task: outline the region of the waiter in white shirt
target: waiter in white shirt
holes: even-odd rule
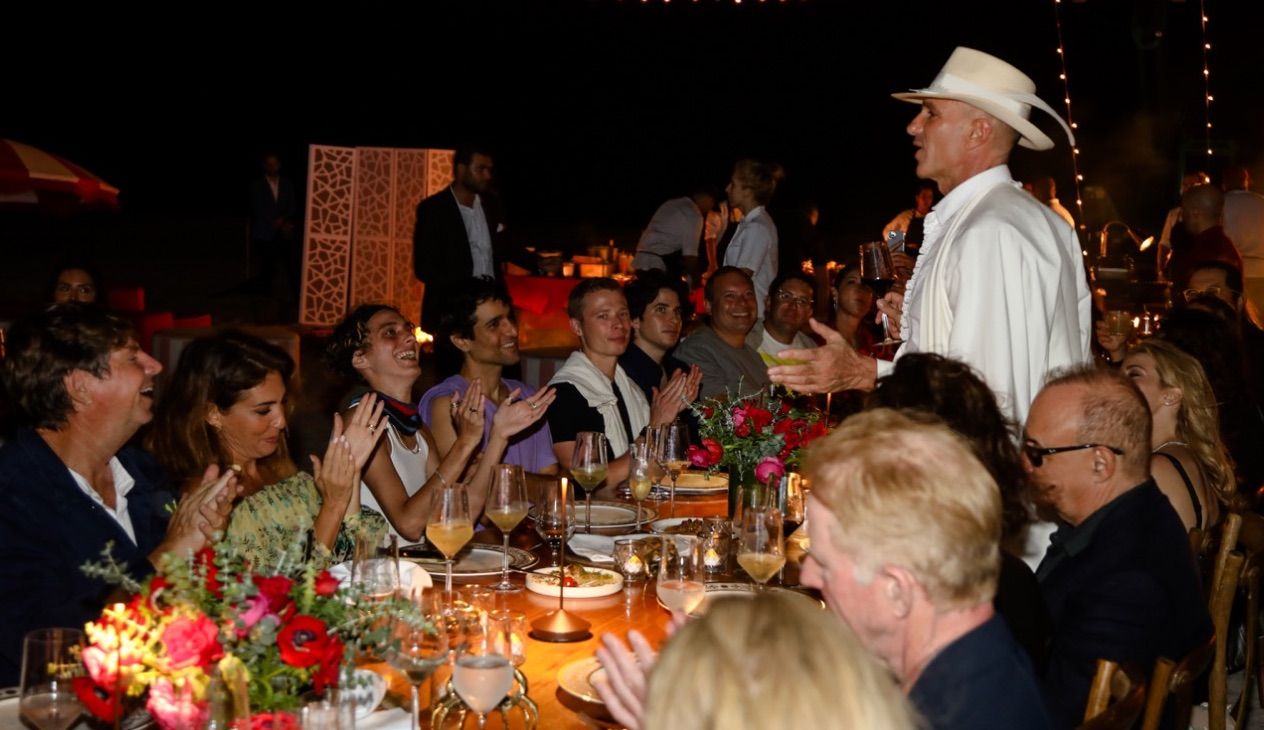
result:
[[[701,270],[698,251],[702,238],[704,220],[716,205],[716,193],[700,187],[689,196],[671,199],[659,206],[639,239],[632,267],[637,271],[664,270],[674,276],[688,274],[691,285],[698,281]]]
[[[736,163],[731,180],[726,189],[729,204],[744,213],[725,251],[723,265],[742,269],[753,278],[758,309],[757,316],[762,319],[771,281],[778,275],[778,236],[776,227],[766,208],[784,174],[782,167],[775,163],[744,159]]]

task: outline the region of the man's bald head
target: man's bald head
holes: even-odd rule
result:
[[[1186,226],[1192,233],[1197,234],[1219,224],[1222,216],[1224,201],[1223,193],[1217,188],[1211,185],[1204,184],[1192,187],[1183,194],[1181,202],[1182,217]]]

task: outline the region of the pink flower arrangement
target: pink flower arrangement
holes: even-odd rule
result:
[[[129,699],[147,695],[144,705],[162,730],[203,727],[210,711],[207,688],[216,672],[244,678],[252,710],[263,711],[252,718],[251,728],[298,728],[292,714],[305,690],[323,691],[338,681],[342,667],[362,651],[381,655],[385,648],[392,619],[416,614],[409,603],[398,598],[358,605],[359,588],[345,588],[327,571],[303,562],[289,575],[259,575],[234,553],[206,550],[184,560],[165,555],[158,570],[129,602],[116,604],[84,628],[89,641],[82,654],[87,676],[74,680],[74,691],[92,715],[108,723],[125,710]],[[127,586],[125,573],[107,555],[104,563],[83,568],[87,573]]]
[[[773,396],[761,393],[736,400],[705,399],[694,405],[693,410],[699,421],[700,444],[689,448],[689,459],[692,467],[710,469],[726,468],[743,480],[751,477],[759,483],[766,484],[781,479],[789,468],[797,465],[803,448],[827,432],[820,412],[810,407],[797,407],[793,395],[785,393]]]

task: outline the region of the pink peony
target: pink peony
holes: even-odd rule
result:
[[[247,601],[238,615],[238,622],[234,623],[234,630],[238,638],[243,638],[263,618],[269,614],[269,602],[266,596],[257,595]]]
[[[766,484],[774,480],[779,480],[785,473],[785,467],[783,462],[778,458],[769,456],[764,458],[755,468],[755,477],[758,482]]]
[[[218,630],[216,624],[200,613],[196,618],[176,617],[163,629],[162,642],[165,647],[170,669],[177,669],[196,665],[204,668],[223,657],[223,650],[218,640]]]
[[[181,730],[189,728],[199,728],[204,726],[208,716],[208,711],[206,702],[196,702],[192,684],[186,681],[177,692],[169,679],[161,678],[150,686],[146,708],[162,730]]]

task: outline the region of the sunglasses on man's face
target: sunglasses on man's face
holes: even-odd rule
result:
[[[1055,447],[1042,447],[1030,441],[1025,441],[1022,447],[1023,452],[1030,464],[1035,468],[1041,467],[1045,458],[1062,453],[1095,448],[1104,448],[1117,455],[1122,455],[1126,452],[1119,448],[1107,445],[1094,443]]]

